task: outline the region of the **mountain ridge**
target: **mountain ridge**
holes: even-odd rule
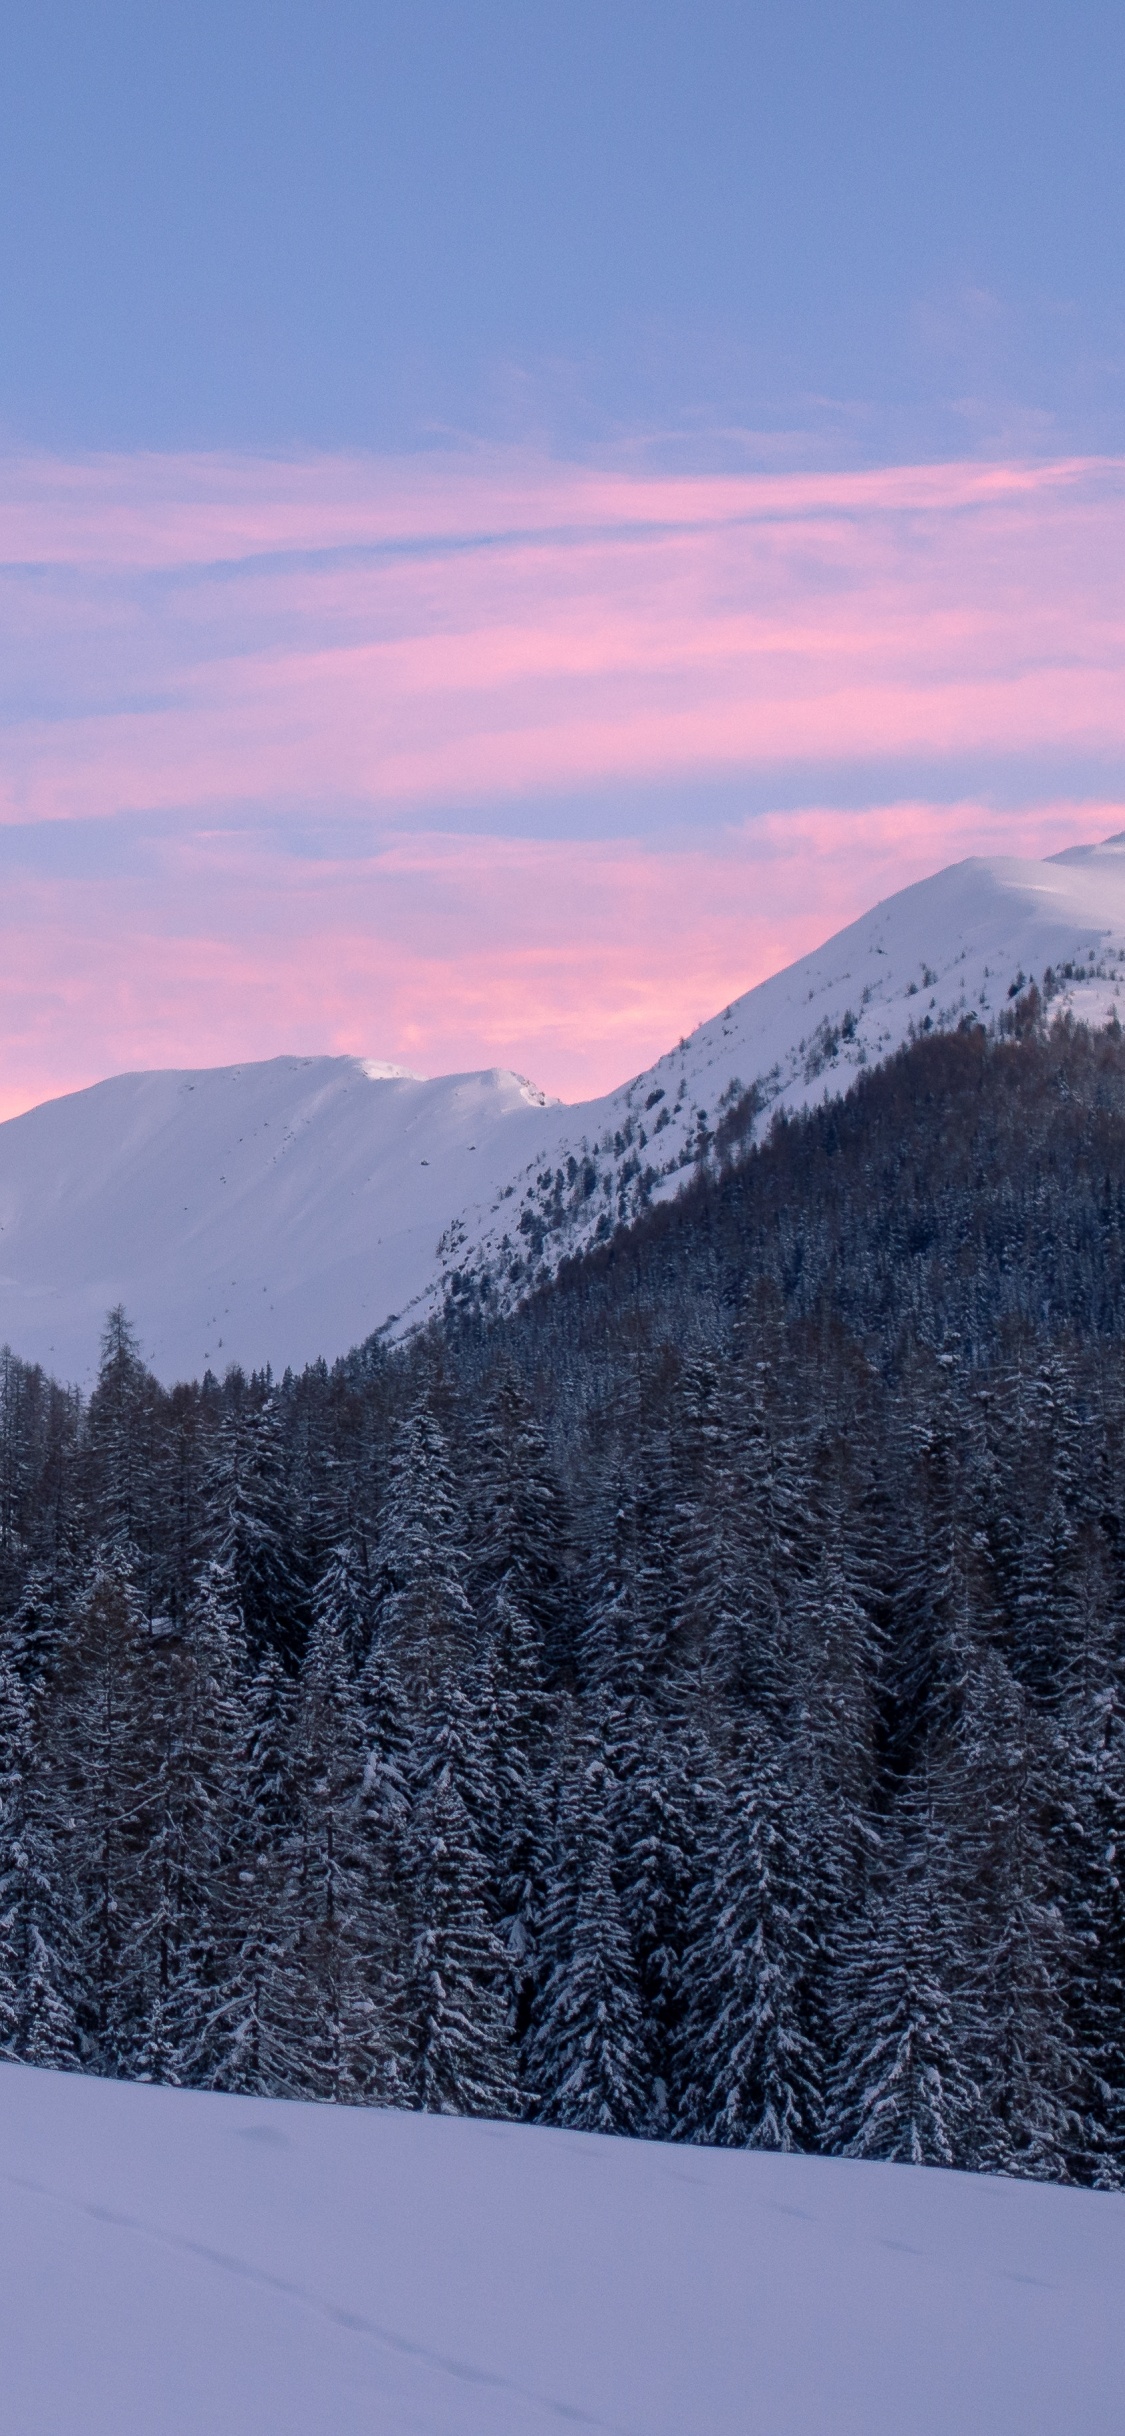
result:
[[[507,1068],[423,1079],[385,1062],[355,1057],[299,1057],[117,1076],[0,1124],[0,1343],[83,1385],[93,1377],[105,1310],[123,1301],[136,1325],[145,1358],[164,1381],[229,1366],[295,1368],[381,1332],[397,1335],[428,1320],[472,1283],[497,1310],[509,1307],[572,1256],[678,1189],[710,1157],[724,1114],[753,1092],[759,1118],[842,1092],[861,1070],[920,1033],[973,1019],[994,1028],[1033,982],[1050,1006],[1101,1023],[1125,1000],[1125,836],[1036,862],[1014,857],[970,858],[890,896],[804,957],[745,993],[625,1084],[596,1100],[564,1106]]]

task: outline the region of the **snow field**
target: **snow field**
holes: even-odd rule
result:
[[[535,2436],[563,2427],[653,2436],[1119,2436],[1125,2387],[1125,2197],[893,2166],[672,2147],[486,2122],[240,2099],[55,2075],[7,2064],[0,2071],[0,2297],[4,2426],[18,2436]]]

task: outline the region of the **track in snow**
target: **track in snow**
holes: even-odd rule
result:
[[[571,2428],[622,2436],[1075,2436],[1118,2436],[1125,2379],[1125,2198],[918,2169],[665,2146],[489,2123],[211,2096],[42,2073],[0,2066],[0,2319],[5,2425],[20,2436],[530,2436]]]

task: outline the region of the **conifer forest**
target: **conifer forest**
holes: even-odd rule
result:
[[[898,2159],[1125,2187],[1125,1040],[1032,1012],[1004,1039],[973,1029],[919,1040],[834,1103],[768,1124],[754,1095],[728,1115],[685,1192],[563,1269],[504,1319],[467,1276],[440,1325],[398,1347],[374,1339],[331,1367],[162,1387],[143,1368],[124,1312],[108,1316],[99,1383],[86,1399],[7,1354],[0,1364],[0,2051],[45,2066],[230,2091],[513,2117],[612,2133]]]

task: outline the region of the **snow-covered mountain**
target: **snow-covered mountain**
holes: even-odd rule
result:
[[[355,1057],[282,1058],[227,1068],[125,1075],[42,1105],[0,1126],[0,1341],[66,1379],[90,1380],[107,1309],[124,1301],[152,1367],[167,1381],[230,1366],[296,1365],[344,1351],[416,1300],[437,1271],[435,1243],[459,1206],[497,1193],[529,1154],[544,1096],[520,1077],[498,1070],[426,1081]]]
[[[967,1013],[992,1024],[1033,979],[1055,1007],[1101,1022],[1125,996],[1125,837],[1042,861],[969,859],[888,899],[807,957],[747,993],[627,1084],[599,1101],[564,1107],[503,1070],[426,1081],[356,1058],[282,1058],[233,1068],[120,1076],[0,1125],[0,1341],[65,1378],[90,1379],[106,1309],[123,1301],[154,1369],[166,1380],[240,1364],[280,1368],[338,1354],[383,1325],[401,1332],[475,1281],[498,1308],[649,1201],[674,1193],[708,1149],[723,1113],[753,1085],[763,1114],[834,1093],[917,1031],[957,1024]]]
[[[460,1274],[486,1272],[494,1307],[510,1304],[572,1254],[651,1203],[676,1193],[707,1151],[722,1116],[752,1087],[760,1103],[759,1132],[777,1108],[797,1108],[846,1090],[861,1068],[877,1062],[920,1032],[954,1027],[968,1015],[991,1027],[1033,981],[1052,1009],[1099,1024],[1125,1003],[1125,842],[1124,836],[1045,861],[971,858],[892,896],[813,952],[742,996],[607,1099],[541,1115],[534,1155],[492,1206],[464,1212],[442,1239],[440,1292],[456,1291]],[[423,1308],[438,1298],[427,1288]]]
[[[564,2427],[618,2436],[1117,2436],[1125,2381],[1125,2315],[1119,2305],[1125,2198],[895,2165],[679,2147],[479,2121],[211,2095],[47,2073],[1,2064],[0,2307],[4,2426],[15,2436],[428,2436],[541,2436]]]

